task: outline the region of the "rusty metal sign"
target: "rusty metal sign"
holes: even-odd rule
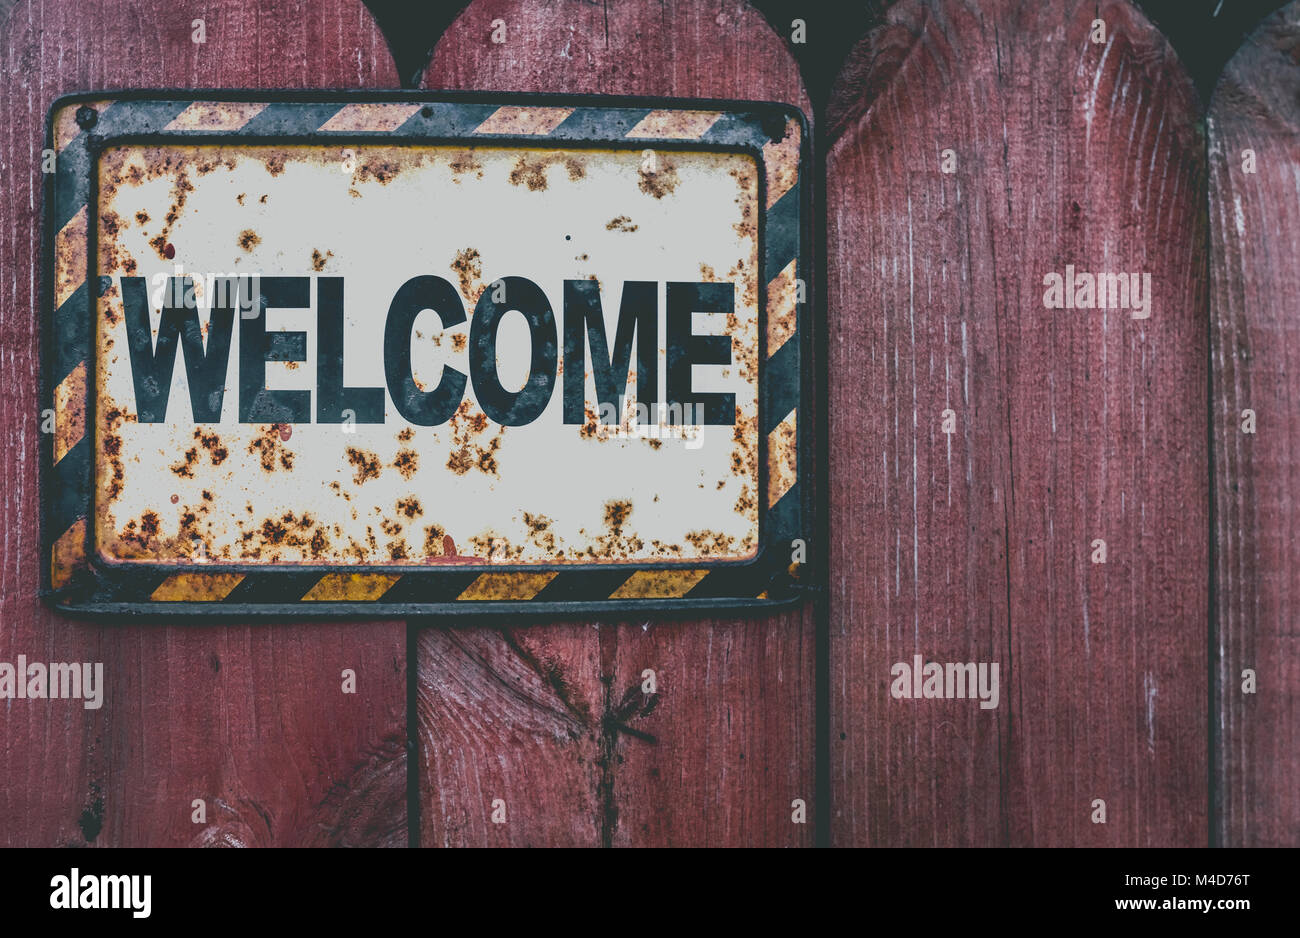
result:
[[[58,164],[47,185],[45,368],[48,420],[43,479],[47,595],[71,611],[378,615],[775,605],[796,597],[811,514],[804,399],[811,345],[807,308],[806,128],[797,110],[774,105],[459,95],[184,96],[169,92],[63,98],[51,110],[48,141]]]

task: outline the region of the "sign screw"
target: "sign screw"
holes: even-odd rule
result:
[[[79,127],[85,130],[89,130],[96,125],[98,118],[98,114],[96,109],[88,105],[84,105],[77,108],[75,115],[75,120]]]

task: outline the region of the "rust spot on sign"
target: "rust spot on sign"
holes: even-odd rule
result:
[[[535,545],[558,559],[563,559],[564,552],[558,549],[556,534],[551,530],[553,520],[543,515],[524,512],[523,519],[528,529],[528,537]]]
[[[689,532],[683,536],[696,550],[701,557],[722,556],[734,555],[736,539],[727,533],[706,530]]]
[[[425,526],[424,557],[433,558],[455,553],[454,541],[446,534],[441,526],[434,524]]]
[[[418,468],[419,460],[418,453],[411,449],[400,449],[394,459],[393,466],[405,479],[410,480]]]
[[[104,235],[109,238],[115,238],[123,227],[130,227],[115,212],[108,210],[102,213],[100,217],[101,223],[101,229]]]
[[[402,166],[396,158],[373,157],[360,164],[357,169],[355,176],[355,182],[364,183],[372,179],[383,185],[390,183],[401,171]]]
[[[585,177],[586,173],[585,161],[575,156],[562,154],[552,154],[546,155],[526,154],[519,156],[509,175],[510,183],[517,186],[525,184],[530,191],[545,191],[548,187],[547,171],[552,165],[563,164],[571,181],[576,181]]]
[[[604,533],[592,539],[585,552],[579,555],[592,560],[603,561],[621,560],[638,553],[644,548],[644,541],[634,534],[624,532],[633,511],[633,503],[628,499],[616,499],[605,502],[603,513]]]
[[[478,250],[472,247],[467,247],[457,253],[450,266],[452,271],[457,275],[461,294],[471,307],[476,304],[485,287],[481,280],[482,273],[481,256]]]
[[[477,158],[474,151],[470,149],[456,153],[451,158],[449,164],[456,183],[460,183],[459,177],[467,173],[474,172],[479,179],[483,179],[483,165]]]
[[[347,459],[354,469],[354,482],[359,485],[369,480],[378,478],[380,474],[380,461],[376,455],[359,449],[355,447],[349,447],[346,451]]]
[[[639,187],[641,191],[652,196],[657,199],[661,199],[675,190],[679,181],[679,177],[674,163],[664,155],[658,154],[648,167],[644,162],[639,168]]]
[[[480,411],[471,413],[471,403],[463,400],[448,424],[452,435],[452,446],[446,466],[458,475],[464,475],[475,468],[487,475],[499,476],[496,454],[500,447],[505,427],[499,427],[498,432],[484,444],[480,439],[488,429],[489,421],[486,415]]]
[[[268,425],[261,430],[259,435],[250,441],[247,450],[250,454],[259,455],[261,467],[266,472],[276,471],[277,464],[285,470],[293,470],[294,454],[282,445],[287,438],[282,434],[280,425]]]
[[[589,403],[584,403],[584,421],[579,428],[579,436],[583,439],[591,439],[597,436],[600,423],[598,415]]]
[[[240,531],[239,555],[242,559],[280,562],[286,553],[293,559],[321,560],[329,555],[331,544],[329,534],[341,535],[338,525],[331,527],[321,523],[309,512],[298,514],[286,510],[278,516],[264,518],[259,521],[241,521],[237,524]]]
[[[185,453],[181,461],[172,464],[170,468],[172,472],[181,477],[189,479],[194,477],[193,467],[198,462],[199,456],[197,448],[191,447]]]
[[[228,451],[217,434],[205,432],[201,429],[196,429],[193,436],[208,453],[211,464],[215,466],[223,463],[228,456]]]
[[[124,487],[125,475],[121,457],[122,441],[119,432],[123,423],[135,419],[118,407],[110,405],[102,412],[102,435],[100,439],[100,448],[107,460],[100,470],[101,482],[106,481],[106,491],[109,503],[118,497]]]

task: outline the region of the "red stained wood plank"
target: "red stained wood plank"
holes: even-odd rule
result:
[[[421,825],[423,844],[812,844],[814,627],[810,609],[781,614],[721,620],[539,624],[502,633],[489,629],[426,630],[420,637],[418,655]],[[756,11],[744,3],[589,4],[568,0],[544,5],[506,0],[475,0],[437,43],[423,83],[428,88],[655,95],[785,101],[810,111],[794,59]],[[791,824],[791,802],[800,797],[808,804],[807,824]],[[640,690],[644,669],[656,670],[657,692],[652,699]],[[491,800],[506,801],[506,825],[490,824]],[[491,42],[495,19],[505,22],[506,43]]]
[[[590,626],[551,626],[531,629],[475,629],[423,630],[418,640],[417,728],[420,748],[421,840],[424,846],[595,846],[601,844],[605,744],[602,728],[603,698],[598,640]]]
[[[759,620],[632,624],[619,628],[607,707],[628,712],[626,723],[641,736],[614,727],[608,730],[614,742],[613,798],[618,814],[612,845],[811,846],[816,805],[813,776],[815,623],[811,605],[768,621]],[[654,711],[643,715],[648,702],[640,692],[645,669],[654,670],[658,693]],[[796,798],[806,805],[805,823],[792,822]]]
[[[1164,39],[1128,2],[910,0],[893,7],[850,57],[833,96],[828,170],[831,498],[832,839],[838,845],[1201,845],[1207,842],[1207,512],[1204,152],[1194,91]],[[1044,276],[1069,264],[1087,272],[1150,272],[1153,296],[1148,320],[1117,309],[1044,309]],[[894,699],[891,667],[918,654],[927,662],[999,662],[1001,699],[994,710],[969,699]],[[1107,823],[1092,824],[1094,798],[1106,801]],[[1096,538],[1107,543],[1107,563],[1091,563]],[[1089,41],[1095,18],[1105,20],[1106,41]],[[943,151],[951,149],[954,173],[941,173]],[[944,410],[952,410],[954,433],[943,432]]]
[[[1296,630],[1300,559],[1293,539],[1300,519],[1294,468],[1300,461],[1300,425],[1296,421],[1300,376],[1291,365],[1300,347],[1300,271],[1300,207],[1297,203],[1297,174],[1300,168],[1300,3],[1291,3],[1265,21],[1228,64],[1211,101],[1208,124],[1210,164],[1212,426],[1214,481],[1215,605],[1215,835],[1224,846],[1295,846],[1300,843],[1300,793],[1295,782],[1300,746],[1300,635]],[[1245,693],[1247,669],[1255,672],[1256,692]],[[1255,412],[1255,433],[1248,432],[1247,410]]]
[[[6,9],[0,42],[0,157],[6,170],[6,198],[0,202],[0,354],[8,387],[0,402],[0,500],[7,520],[0,555],[0,660],[103,662],[107,687],[101,709],[85,710],[80,701],[6,701],[0,735],[7,777],[0,789],[0,841],[7,845],[405,844],[404,628],[400,623],[302,624],[266,626],[93,625],[54,614],[39,603],[37,305],[40,288],[40,159],[46,111],[55,96],[73,91],[141,87],[325,87],[397,85],[385,45],[360,2],[282,3],[212,0],[199,11],[131,0],[110,0],[92,5],[33,0]],[[357,694],[340,693],[342,669],[356,670]],[[207,825],[191,823],[192,800],[206,800]],[[205,18],[206,44],[192,43],[193,18]]]

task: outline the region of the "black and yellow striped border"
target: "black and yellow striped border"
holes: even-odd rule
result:
[[[43,593],[59,608],[79,613],[214,613],[235,618],[251,615],[414,615],[504,612],[560,614],[595,611],[749,607],[784,604],[797,598],[807,574],[791,562],[792,540],[811,540],[813,524],[807,410],[811,351],[807,126],[801,113],[789,106],[748,102],[679,101],[491,94],[204,92],[142,92],[73,95],[57,100],[50,110],[46,144],[56,152],[56,172],[46,177],[43,407],[53,414],[53,429],[42,438]],[[118,137],[306,142],[379,139],[430,142],[582,143],[640,147],[745,150],[760,162],[765,211],[759,227],[764,340],[759,406],[765,500],[758,557],[747,564],[679,564],[353,568],[292,566],[258,570],[221,566],[107,568],[96,563],[89,547],[93,456],[86,431],[94,303],[88,224],[91,175],[99,148]]]

